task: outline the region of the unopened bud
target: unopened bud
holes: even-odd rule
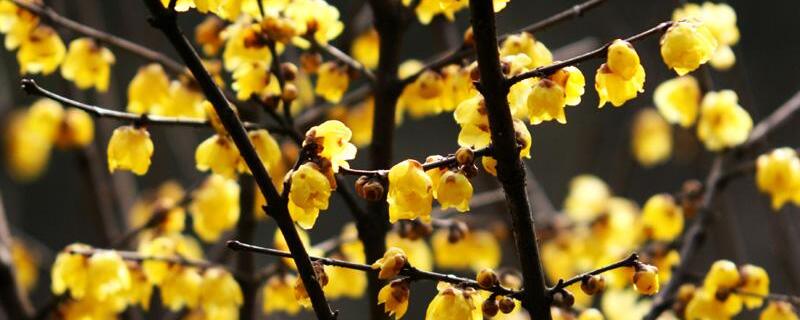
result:
[[[471,164],[474,162],[474,153],[471,149],[466,147],[462,147],[457,150],[455,154],[455,158],[458,163],[462,165]]]
[[[557,305],[565,308],[569,308],[573,306],[575,301],[573,294],[566,290],[559,290],[553,294],[553,303]]]
[[[322,63],[322,56],[317,53],[303,53],[300,57],[300,63],[302,70],[308,73],[316,73],[318,69]]]
[[[585,278],[581,281],[581,287],[582,291],[588,295],[593,295],[598,293],[604,290],[605,286],[605,278],[600,275],[593,275]]]
[[[488,318],[489,318],[493,317],[497,315],[499,311],[499,307],[498,303],[496,299],[492,297],[493,298],[487,299],[482,303],[482,304],[481,308],[484,316]]]
[[[293,63],[289,62],[286,62],[281,64],[281,72],[283,75],[285,80],[288,81],[292,81],[296,79],[298,71],[298,67]]]
[[[470,27],[464,32],[463,39],[463,43],[465,47],[473,47],[474,45],[474,33],[472,27]]]
[[[480,271],[477,276],[476,280],[478,284],[481,288],[488,289],[496,287],[499,283],[499,278],[497,274],[491,269],[486,268]]]
[[[512,298],[507,297],[503,297],[499,302],[499,307],[500,311],[506,314],[510,313],[515,309],[516,305]]]
[[[283,90],[283,100],[288,101],[290,102],[295,100],[298,96],[298,90],[296,86],[292,83],[286,83]]]

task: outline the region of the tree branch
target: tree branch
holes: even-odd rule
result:
[[[22,89],[28,94],[48,98],[59,102],[65,105],[83,110],[96,117],[101,118],[107,118],[131,122],[142,125],[179,126],[208,128],[212,127],[210,121],[206,120],[189,118],[173,117],[166,117],[154,115],[140,114],[119,111],[96,106],[73,100],[64,96],[55,93],[41,87],[33,79],[27,78],[22,78],[21,83]],[[254,123],[244,123],[245,129],[252,130],[263,128],[259,125]],[[279,128],[267,128],[271,132],[284,132]]]
[[[510,78],[507,81],[509,86],[526,79],[537,77],[546,77],[565,67],[575,65],[588,60],[599,58],[605,58],[609,47],[613,42],[609,42],[597,49],[572,58],[545,66],[539,67],[535,69]],[[668,20],[667,22],[663,22],[654,27],[632,36],[623,40],[632,43],[654,35],[661,34],[674,24]]]
[[[278,226],[282,232],[294,259],[303,282],[308,292],[314,311],[319,319],[330,320],[335,319],[336,315],[330,309],[312,266],[305,248],[301,240],[288,211],[286,199],[282,198],[273,184],[269,175],[250,141],[242,123],[235,112],[230,108],[229,103],[221,90],[217,86],[204,66],[196,51],[185,37],[177,24],[176,13],[165,10],[160,0],[143,0],[152,14],[151,22],[154,27],[161,30],[175,48],[197,81],[207,98],[212,104],[223,125],[230,135],[245,161],[267,202],[265,211],[274,218]]]
[[[161,53],[125,39],[110,34],[80,23],[62,16],[48,6],[35,4],[34,2],[22,0],[10,0],[17,6],[35,14],[53,23],[75,32],[92,38],[107,44],[127,51],[151,61],[159,63],[169,69],[175,74],[181,74],[185,71],[185,67],[180,63],[172,59]]]
[[[420,270],[406,263],[398,276],[409,278],[412,281],[426,280],[446,282],[452,284],[463,285],[477,289],[488,291],[500,295],[514,297],[519,296],[520,292],[508,289],[501,286],[485,289],[479,286],[475,280],[456,276],[451,274],[445,274]],[[330,258],[311,256],[311,260],[326,265],[362,271],[370,274],[377,273],[381,270],[372,268],[370,264],[363,264]],[[284,251],[247,244],[236,240],[227,241],[227,246],[231,249],[237,251],[258,253],[280,257],[291,257],[290,253]]]
[[[340,50],[334,46],[329,44],[321,44],[312,38],[307,39],[311,42],[314,49],[321,51],[333,57],[337,60],[346,65],[356,70],[366,77],[368,81],[373,85],[377,80],[376,76],[367,68],[362,64],[344,52]]]
[[[589,0],[585,2],[574,6],[542,20],[512,32],[502,35],[498,39],[498,44],[507,38],[511,35],[526,32],[533,33],[541,31],[565,21],[582,16],[587,11],[597,7],[607,0]],[[429,62],[418,72],[402,80],[403,85],[409,84],[414,81],[426,70],[437,70],[471,56],[475,53],[474,47],[462,46]]]
[[[522,306],[529,311],[534,319],[551,320],[550,301],[545,283],[530,206],[526,189],[525,170],[520,159],[511,115],[507,99],[509,88],[501,69],[496,34],[495,17],[492,0],[470,0],[471,21],[474,34],[480,74],[480,87],[486,103],[493,150],[493,155],[498,161],[497,169],[498,177],[506,194],[506,201],[512,220],[515,242],[523,276],[524,290],[522,297]]]

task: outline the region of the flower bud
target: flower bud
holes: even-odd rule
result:
[[[295,84],[291,83],[286,83],[284,88],[283,90],[282,99],[289,102],[294,101],[298,96],[298,90]]]
[[[588,295],[593,295],[598,293],[604,290],[605,286],[605,278],[601,275],[595,275],[585,278],[581,282],[581,287],[582,291]]]
[[[483,302],[481,307],[484,317],[489,318],[491,318],[497,315],[499,311],[499,306],[497,300],[492,297],[488,299],[487,299]]]
[[[466,47],[473,47],[474,45],[474,34],[473,30],[470,26],[464,33],[463,38],[463,45]]]
[[[474,153],[472,149],[466,147],[462,147],[457,150],[455,154],[455,158],[458,163],[462,165],[472,164],[474,161]]]
[[[558,306],[566,308],[570,308],[574,305],[575,299],[573,295],[568,291],[563,289],[558,291],[553,294],[553,303]]]
[[[476,280],[479,286],[484,289],[489,289],[494,287],[499,284],[499,278],[497,274],[491,269],[486,268],[480,271],[477,276]]]
[[[633,278],[634,289],[641,294],[646,295],[652,295],[658,292],[660,287],[659,282],[658,273],[658,269],[650,265],[642,264],[637,266]]]
[[[281,64],[281,72],[284,77],[285,81],[292,81],[296,79],[298,71],[298,67],[293,63],[290,62],[286,62]]]
[[[322,64],[322,56],[317,53],[303,53],[300,57],[300,63],[302,70],[308,73],[315,73]]]
[[[507,297],[503,297],[499,302],[499,307],[500,311],[506,314],[510,313],[515,309],[516,305],[512,298]]]

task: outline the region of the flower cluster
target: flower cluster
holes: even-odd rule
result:
[[[769,276],[763,268],[749,264],[740,266],[726,260],[718,260],[713,264],[703,280],[702,286],[696,287],[690,284],[686,284],[679,290],[678,299],[678,305],[687,319],[700,319],[712,317],[730,318],[740,313],[744,307],[751,310],[763,306],[764,299],[769,292]]]
[[[786,202],[791,201],[800,207],[800,160],[796,151],[790,148],[785,147],[776,149],[768,153],[759,156],[756,162],[756,181],[759,190],[770,195],[772,199],[772,208],[777,210],[784,206]]]

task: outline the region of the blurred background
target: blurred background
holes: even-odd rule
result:
[[[653,193],[678,191],[685,180],[705,178],[713,155],[697,144],[694,133],[674,127],[675,153],[667,164],[643,169],[631,158],[630,135],[632,119],[639,109],[652,106],[652,92],[656,85],[673,76],[658,56],[658,38],[650,38],[635,45],[647,72],[646,92],[620,108],[598,108],[593,78],[599,60],[579,65],[587,79],[587,91],[580,106],[567,108],[568,126],[550,122],[533,127],[532,159],[526,161],[551,201],[560,209],[571,178],[582,173],[594,174],[605,180],[616,195],[627,197],[641,205]],[[49,264],[55,252],[74,242],[97,244],[102,241],[92,216],[97,211],[91,186],[83,173],[86,154],[55,150],[45,174],[30,183],[16,183],[5,170],[0,173],[0,189],[13,234],[36,245],[42,256],[42,272],[34,301],[42,301],[49,289]],[[738,0],[726,2],[736,9],[742,39],[734,48],[738,63],[729,72],[711,72],[716,89],[733,89],[739,94],[740,102],[757,123],[800,89],[800,41],[796,35],[800,28],[800,2],[793,0],[752,1]],[[800,294],[800,209],[789,204],[778,213],[769,209],[769,199],[757,191],[751,175],[732,182],[720,198],[717,206],[723,217],[713,228],[696,271],[705,271],[711,261],[722,258],[764,266],[771,274],[773,292]],[[615,38],[624,38],[670,19],[676,0],[610,0],[579,18],[558,25],[534,35],[562,59],[587,51]],[[151,131],[156,148],[149,174],[138,178],[124,171],[107,177],[112,187],[103,195],[115,205],[118,227],[123,228],[124,216],[138,194],[171,179],[188,188],[204,177],[194,167],[194,147],[211,133],[205,129],[152,127]],[[146,11],[141,1],[47,0],[48,4],[65,16],[174,56],[175,52],[160,33],[148,26]],[[455,151],[458,126],[448,113],[436,117],[405,121],[396,133],[395,160],[424,159],[427,155]],[[126,85],[146,60],[112,48],[117,58],[109,92],[80,91],[56,74],[35,78],[41,85],[78,100],[122,110],[126,106]],[[577,1],[512,0],[498,18],[498,32],[512,31],[581,2]],[[20,75],[14,54],[6,51],[0,54],[0,117],[14,109],[30,105],[36,98],[26,96],[19,88]],[[442,25],[423,26],[413,22],[403,45],[403,58],[424,60],[446,48],[446,42],[435,30]],[[311,235],[313,243],[335,236],[351,217],[335,195],[330,209],[322,213]],[[800,118],[795,118],[769,138],[767,148],[782,146],[798,147]],[[425,305],[435,292],[432,284],[414,283],[409,319],[422,319]],[[113,120],[96,120],[95,156],[105,163],[105,149],[111,130],[121,123]],[[339,300],[332,303],[352,320],[366,314],[366,301]],[[256,244],[268,245],[272,242],[274,223],[260,222]],[[353,1],[329,1],[340,8],[345,21],[357,11]],[[456,17],[457,40],[468,25],[469,17],[464,10]],[[180,16],[188,30],[202,19],[194,12]],[[362,149],[352,167],[366,168],[367,151]],[[475,183],[477,192],[498,187],[479,178]],[[504,210],[502,205],[478,207],[471,214]],[[514,266],[516,260],[513,251],[505,250],[504,265]],[[66,42],[77,37],[74,33],[57,28]],[[269,262],[270,258],[259,258],[260,265]],[[333,44],[347,42],[346,35]],[[312,318],[306,312],[300,318]]]

